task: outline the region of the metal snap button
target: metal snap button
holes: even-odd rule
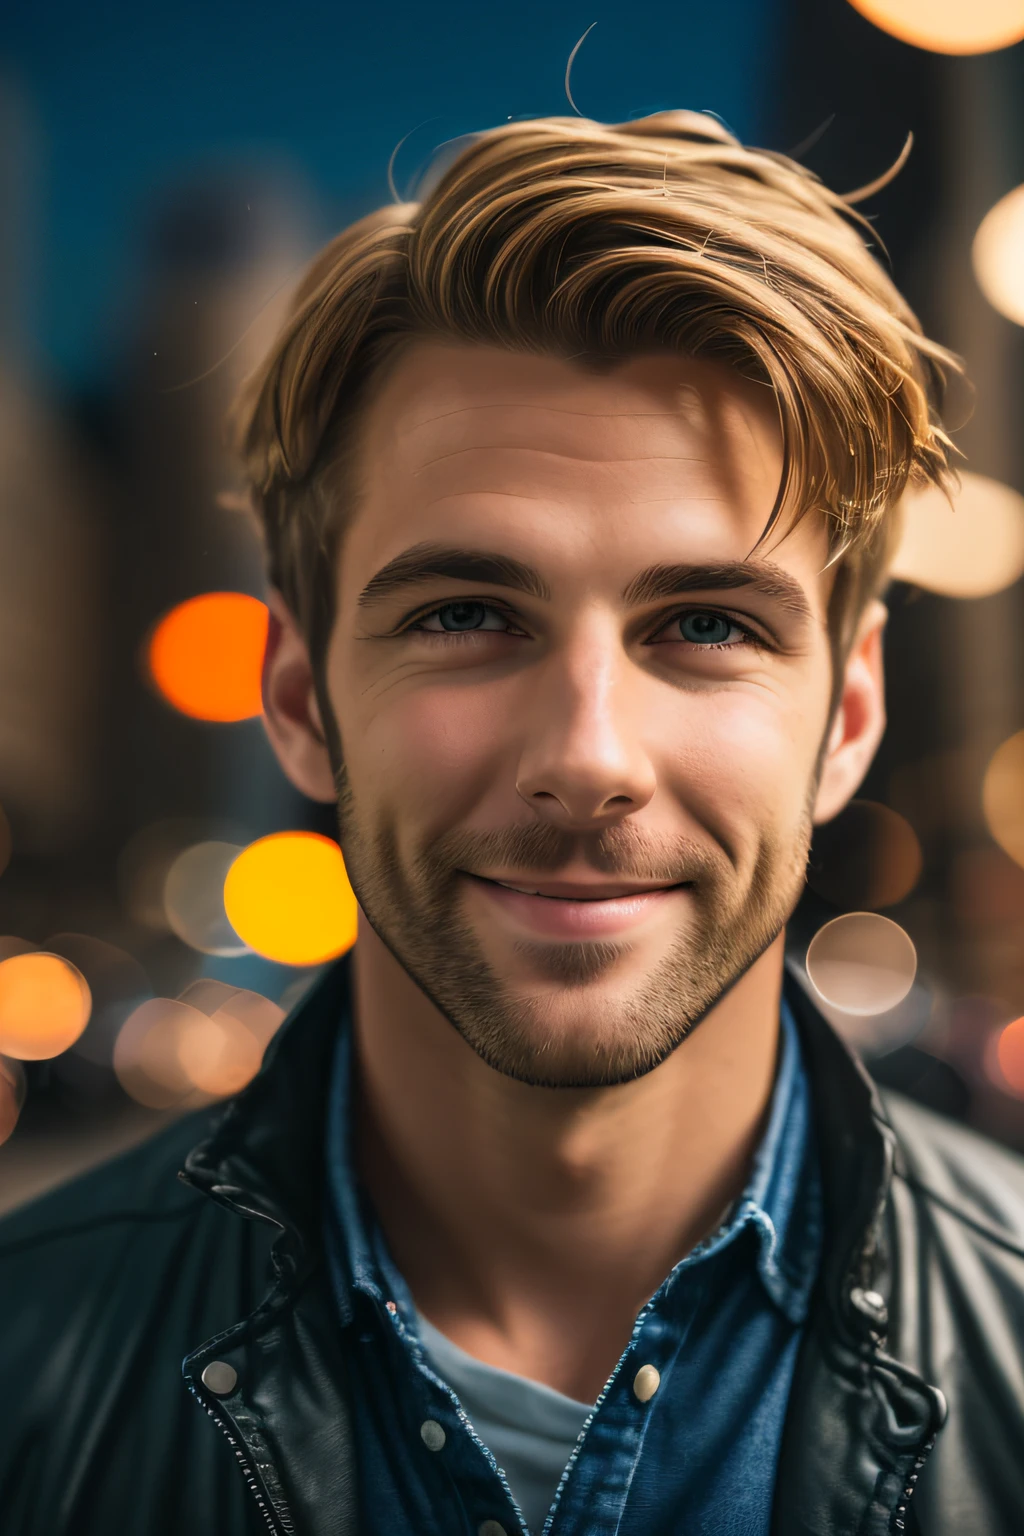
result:
[[[642,1403],[646,1403],[651,1400],[659,1388],[661,1379],[659,1371],[652,1364],[644,1364],[636,1373],[633,1383],[633,1392],[636,1398]]]
[[[238,1378],[238,1373],[229,1363],[222,1361],[212,1361],[204,1369],[201,1376],[202,1383],[210,1390],[218,1395],[224,1396],[230,1394],[235,1388]]]
[[[857,1310],[879,1328],[884,1328],[887,1323],[887,1307],[884,1297],[878,1292],[874,1290],[865,1290],[859,1287],[853,1287],[850,1293],[850,1301]]]
[[[438,1452],[443,1449],[446,1442],[446,1434],[444,1429],[436,1420],[428,1419],[420,1425],[420,1436],[427,1449],[433,1452]]]

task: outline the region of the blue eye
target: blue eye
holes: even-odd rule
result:
[[[729,643],[730,634],[739,627],[726,617],[710,612],[698,612],[682,615],[678,620],[680,633],[683,639],[691,643],[701,645],[719,645]]]

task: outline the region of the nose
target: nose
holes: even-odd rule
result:
[[[630,664],[617,634],[600,634],[592,624],[569,651],[550,655],[537,683],[516,781],[517,794],[543,819],[572,831],[592,831],[616,822],[648,804],[656,788],[655,769],[645,749],[639,729],[642,701],[638,678],[629,676]]]

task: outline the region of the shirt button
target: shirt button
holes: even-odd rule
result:
[[[661,1379],[658,1371],[652,1364],[644,1364],[636,1373],[633,1383],[633,1393],[640,1403],[646,1403],[651,1400],[659,1388]]]
[[[444,1448],[446,1441],[446,1434],[443,1428],[436,1420],[428,1419],[420,1425],[420,1436],[427,1449],[433,1452],[437,1452]]]
[[[505,1529],[500,1523],[492,1519],[488,1519],[481,1523],[478,1528],[478,1536],[507,1536]]]
[[[233,1390],[238,1379],[236,1370],[227,1362],[219,1361],[212,1361],[204,1369],[201,1376],[202,1383],[211,1391],[221,1396],[229,1395]]]

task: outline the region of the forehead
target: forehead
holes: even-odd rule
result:
[[[600,371],[566,360],[477,346],[416,342],[396,362],[367,412],[361,440],[359,505],[345,542],[350,556],[390,560],[411,542],[433,539],[506,543],[510,552],[537,561],[539,541],[555,562],[581,541],[619,559],[635,550],[636,560],[746,558],[771,516],[782,472],[781,436],[773,393],[717,364],[666,355],[641,357]],[[826,557],[824,531],[801,526],[771,553],[777,561],[792,544],[814,544],[819,567]]]

